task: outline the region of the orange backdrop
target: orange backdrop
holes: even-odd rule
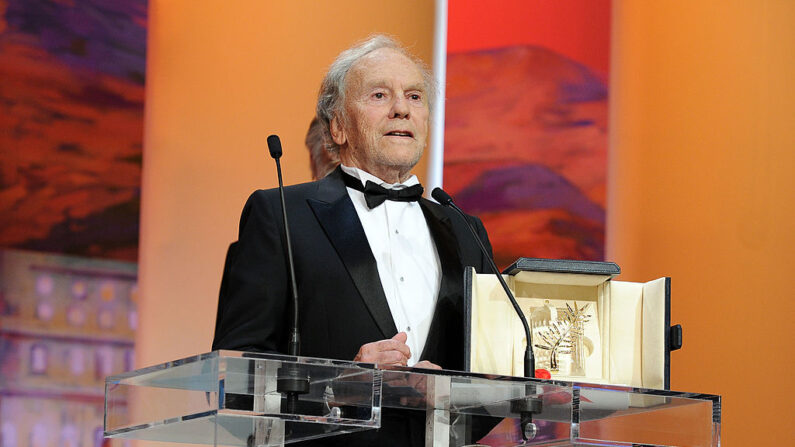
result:
[[[284,149],[282,162],[285,184],[310,181],[309,157],[303,141],[314,111],[317,90],[325,71],[339,51],[377,31],[394,35],[427,62],[432,59],[433,3],[419,0],[398,3],[345,0],[340,2],[252,0],[229,2],[182,0],[150,0],[140,247],[140,325],[136,341],[137,363],[141,367],[210,350],[219,286],[225,251],[229,243],[236,239],[239,216],[246,198],[255,189],[276,186],[275,164],[267,155],[266,137],[273,132],[280,135]],[[425,161],[415,171],[423,178]]]
[[[790,445],[795,434],[789,420],[793,370],[792,321],[795,311],[791,279],[795,244],[795,87],[795,2],[771,0],[756,1],[698,2],[684,0],[660,2],[615,1],[611,77],[611,149],[608,176],[608,258],[621,264],[623,280],[646,280],[663,275],[672,276],[672,319],[684,326],[684,349],[672,354],[672,389],[723,394],[723,440],[729,446]]]

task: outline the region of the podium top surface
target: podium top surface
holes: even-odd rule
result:
[[[388,385],[403,380],[419,381],[430,378],[437,380],[445,379],[454,383],[482,383],[492,387],[521,388],[528,384],[534,384],[542,390],[549,390],[553,392],[579,390],[599,390],[637,395],[719,401],[720,395],[679,391],[571,381],[551,380],[447,370],[426,369],[397,366],[384,366],[368,363],[278,354],[224,350],[218,350],[106,377],[106,387],[121,384],[144,387],[167,388],[211,392],[218,391],[219,381],[232,375],[254,376],[254,364],[260,363],[277,365],[286,364],[299,365],[309,371],[312,382],[354,380],[364,377],[378,377],[391,392],[399,388]],[[399,404],[398,407],[413,407],[408,404]]]
[[[402,367],[383,367],[373,364],[339,360],[222,350],[197,355],[106,378],[106,436],[111,437],[219,445],[249,445],[251,433],[267,433],[276,440],[271,445],[378,428],[383,409],[463,415],[496,418],[518,418],[517,403],[533,400],[541,406],[534,419],[556,427],[553,431],[579,437],[591,427],[609,421],[626,421],[635,416],[653,420],[671,420],[671,414],[688,421],[696,414],[705,427],[703,438],[714,437],[715,427],[720,427],[720,396],[705,394],[597,384]],[[284,385],[297,379],[306,381],[305,392],[299,393],[295,405],[285,407]],[[276,425],[263,432],[264,420]],[[666,432],[677,426],[666,422]],[[648,441],[661,430],[651,430]],[[692,445],[679,439],[675,445]]]

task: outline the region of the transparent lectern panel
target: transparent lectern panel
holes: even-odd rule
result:
[[[607,445],[636,445],[712,447],[720,445],[720,396],[677,392],[673,391],[603,386],[582,386],[574,391],[579,407],[579,421],[577,439]]]
[[[111,377],[106,380],[106,410],[105,433],[108,437],[201,444],[241,446],[256,445],[278,445],[377,427],[380,421],[380,372],[372,366],[329,360],[227,351],[219,351]],[[277,383],[285,377],[306,379],[306,388],[291,405],[277,388]]]
[[[218,408],[219,385],[218,378],[219,361],[217,354],[211,353],[179,360],[107,378],[105,386],[105,433],[120,433],[149,425],[154,426],[170,426],[170,422],[187,415],[207,415]]]
[[[571,382],[531,379],[450,371],[386,367],[342,361],[227,351],[218,351],[107,378],[105,435],[112,438],[233,446],[264,446],[285,444],[381,427],[382,408],[388,408],[385,418],[407,411],[410,418],[425,421],[425,441],[427,446],[597,445],[720,446],[720,396]],[[297,378],[307,378],[305,390],[292,402],[277,387]]]
[[[572,411],[572,389],[568,384],[533,379],[439,370],[424,370],[395,367],[382,369],[382,407],[413,410],[426,412],[426,445],[446,445],[453,446],[476,445],[547,445],[551,442],[564,442],[570,439]],[[532,423],[534,438],[524,441],[522,432],[527,423]]]

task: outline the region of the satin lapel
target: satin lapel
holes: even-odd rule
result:
[[[397,333],[380,280],[376,262],[355,209],[347,193],[338,169],[323,181],[319,192],[321,200],[308,199],[309,204],[327,236],[335,248],[374,320],[383,334],[383,338],[390,338]]]
[[[439,294],[428,338],[421,358],[425,358],[431,351],[440,347],[437,337],[444,336],[460,337],[453,334],[446,334],[440,333],[450,328],[456,327],[456,322],[449,319],[456,319],[463,309],[463,304],[460,298],[463,292],[463,268],[458,247],[458,243],[448,216],[444,214],[441,206],[422,198],[419,202],[434,241],[440,261],[442,272]]]

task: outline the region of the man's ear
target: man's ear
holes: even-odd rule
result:
[[[330,131],[333,141],[339,146],[343,146],[347,140],[344,129],[338,117],[339,116],[334,116],[330,123]]]

